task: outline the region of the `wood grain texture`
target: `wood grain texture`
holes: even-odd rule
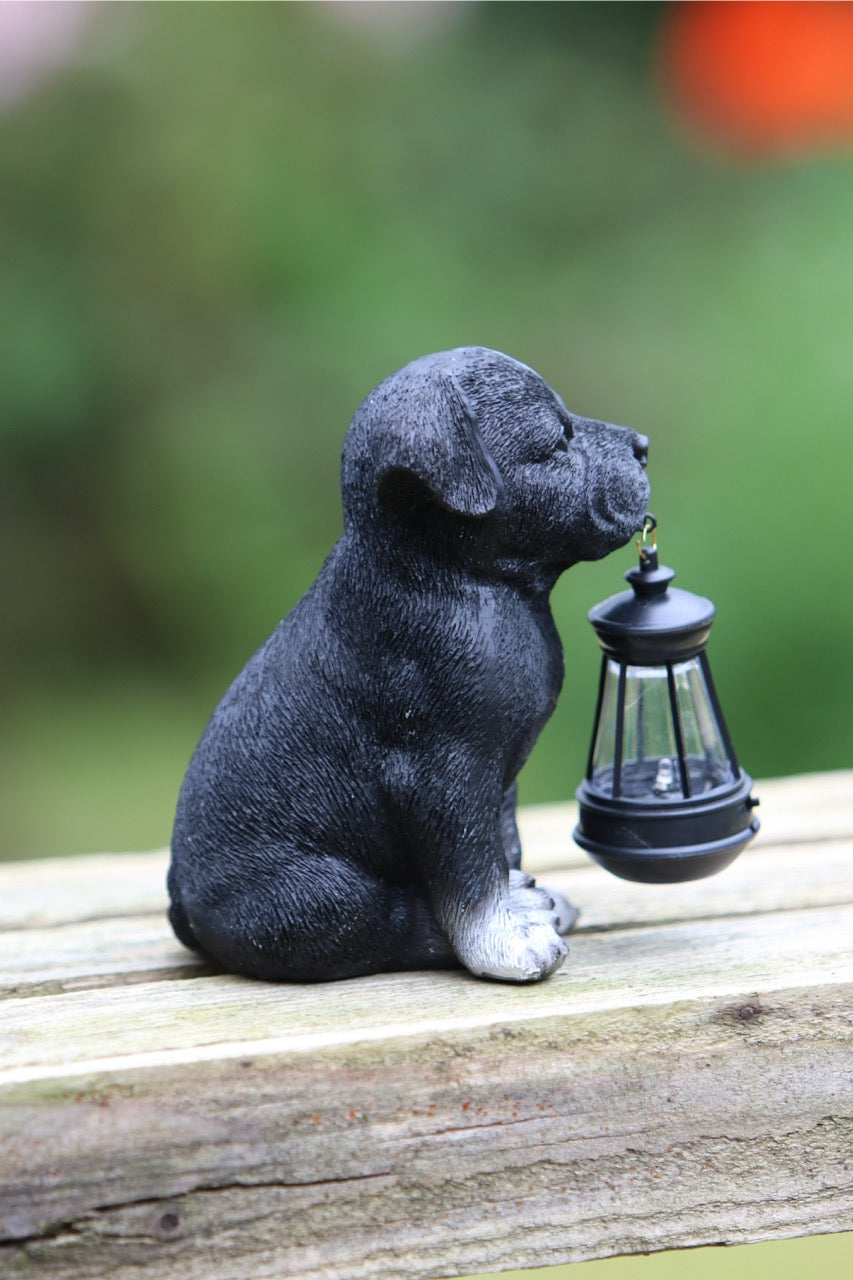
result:
[[[445,1276],[719,1242],[732,1243],[853,1228],[853,773],[762,783],[762,838],[720,877],[684,886],[635,886],[607,876],[570,845],[571,806],[549,806],[523,814],[526,861],[578,902],[584,914],[566,966],[544,984],[522,988],[478,982],[463,973],[387,975],[318,987],[268,986],[213,972],[173,941],[163,918],[165,854],[106,856],[0,866],[0,1274],[68,1278],[202,1280]]]

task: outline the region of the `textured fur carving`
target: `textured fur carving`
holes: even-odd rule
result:
[[[176,813],[169,878],[172,924],[178,937],[231,970],[269,980],[316,981],[397,969],[465,965],[474,975],[528,982],[554,972],[567,954],[562,937],[577,915],[567,903],[522,874],[515,811],[515,778],[555,704],[563,677],[562,650],[549,608],[549,593],[562,570],[620,547],[642,523],[648,497],[645,438],[626,428],[577,417],[532,369],[500,353],[473,346],[418,359],[376,387],[357,410],[344,443],[342,477],[344,531],[313,585],[244,668],[214,712],[187,770]]]

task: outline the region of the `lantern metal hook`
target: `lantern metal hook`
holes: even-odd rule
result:
[[[641,560],[645,561],[648,557],[649,553],[657,551],[657,518],[650,512],[645,515],[641,535],[641,539],[637,541],[636,545]],[[651,546],[648,550],[646,545],[650,534],[653,534]]]

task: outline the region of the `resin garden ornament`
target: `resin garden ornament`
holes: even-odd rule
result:
[[[309,590],[246,665],[216,708],[188,767],[178,802],[169,875],[170,919],[178,938],[231,971],[272,981],[312,982],[394,970],[464,966],[475,975],[514,982],[534,982],[557,969],[568,953],[563,938],[577,915],[566,901],[523,874],[515,813],[517,774],[554,707],[563,678],[563,653],[549,607],[549,593],[563,570],[616,549],[643,525],[649,491],[645,468],[648,440],[632,430],[576,416],[533,370],[498,351],[466,347],[417,359],[376,387],[357,410],[345,439],[342,465],[343,533]]]

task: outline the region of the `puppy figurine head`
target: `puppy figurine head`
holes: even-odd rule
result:
[[[342,481],[345,517],[352,526],[389,522],[439,542],[443,550],[491,560],[499,570],[529,579],[532,585],[548,587],[562,571],[578,561],[597,559],[625,543],[642,524],[650,491],[644,470],[649,440],[632,430],[569,413],[560,397],[532,369],[507,355],[480,347],[467,347],[422,357],[392,375],[370,393],[354,416],[344,447]]]

